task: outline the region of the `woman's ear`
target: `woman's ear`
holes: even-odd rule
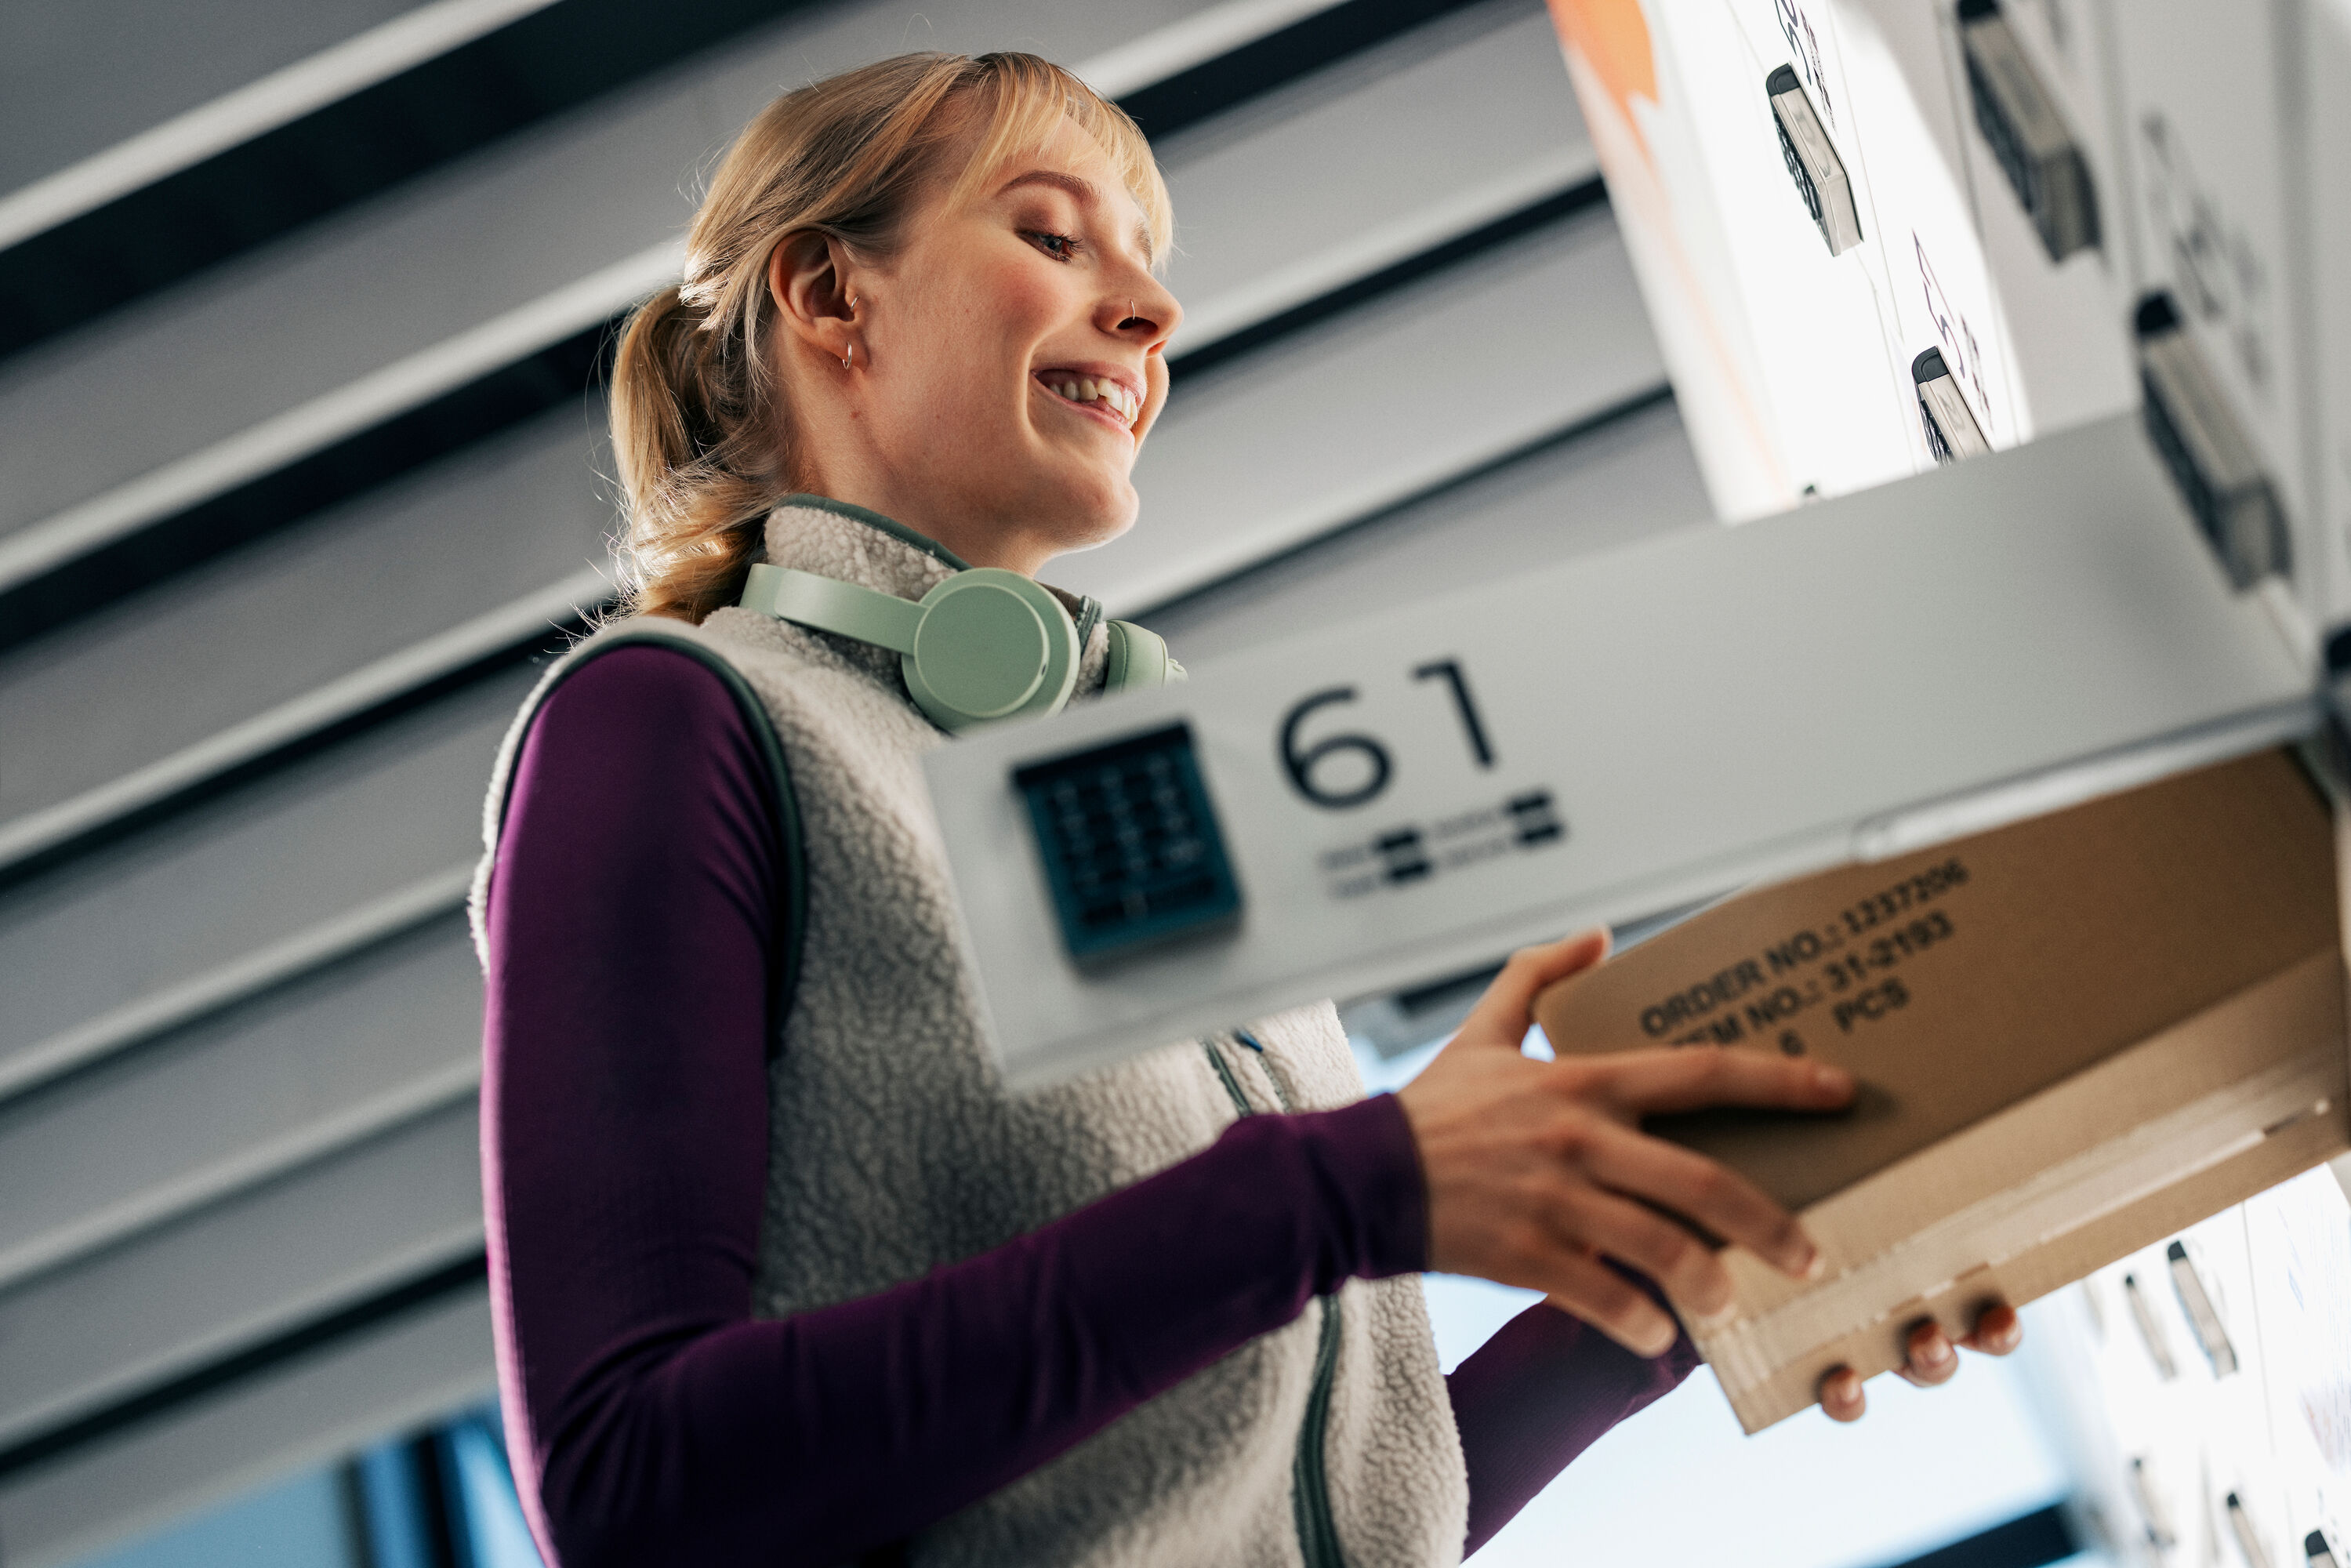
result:
[[[852,352],[854,310],[847,283],[850,258],[839,241],[820,234],[802,230],[779,242],[769,254],[767,284],[782,326],[806,347],[838,362]]]

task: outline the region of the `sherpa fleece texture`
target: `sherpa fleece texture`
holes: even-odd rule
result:
[[[1362,1098],[1363,1084],[1331,1004],[1305,1006],[1249,1025],[1262,1055],[1225,1036],[1180,1043],[1056,1087],[1013,1095],[1003,1084],[980,1034],[976,993],[956,942],[953,896],[920,766],[923,753],[947,740],[910,702],[893,653],[732,607],[664,632],[699,640],[741,673],[776,720],[800,819],[809,894],[803,968],[769,1079],[771,1167],[754,1310],[771,1319],[869,1294],[996,1246],[1205,1149],[1238,1114],[1201,1046],[1218,1051],[1256,1110],[1326,1109]],[[1287,1565],[1302,1563],[1292,1507],[1292,1471],[1324,1304],[1249,1343],[1029,1475],[914,1538],[910,1561],[921,1564]],[[1323,1454],[1336,1534],[1350,1568],[1422,1568],[1458,1563],[1468,1517],[1466,1469],[1416,1276],[1344,1285],[1342,1334]],[[795,504],[769,518],[768,560],[916,600],[954,570],[915,546],[845,513]],[[486,809],[485,842],[494,849],[506,787],[534,695],[502,751]],[[1095,627],[1080,669],[1080,693],[1100,693],[1106,632]],[[473,900],[479,942],[488,857]]]

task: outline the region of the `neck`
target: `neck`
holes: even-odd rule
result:
[[[980,514],[932,494],[929,487],[893,483],[890,475],[838,472],[838,465],[828,465],[829,472],[812,476],[809,492],[872,512],[944,548],[969,566],[1009,570],[1033,579],[1059,551],[1017,521]]]

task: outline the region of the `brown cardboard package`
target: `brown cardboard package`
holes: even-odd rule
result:
[[[1694,1336],[1750,1433],[1812,1405],[1819,1376],[1842,1363],[1868,1376],[1900,1364],[1905,1332],[1930,1314],[1957,1336],[1989,1300],[2022,1303],[2351,1147],[2344,981],[2332,824],[2318,792],[2291,755],[2267,752],[1896,860],[1844,868],[1737,896],[1538,998],[1537,1018],[1562,1055],[1671,1043],[1801,1053],[1851,1068],[1862,1084],[1853,1111],[1828,1118],[1733,1111],[1656,1119],[1651,1128],[1734,1166],[1801,1214],[1829,1264],[1820,1281],[1791,1281],[1739,1248],[1725,1254],[1739,1289],[1734,1316]]]

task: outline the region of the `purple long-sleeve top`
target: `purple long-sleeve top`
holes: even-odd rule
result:
[[[778,813],[757,740],[716,674],[674,650],[639,645],[595,658],[548,699],[520,754],[488,898],[484,1156],[493,1294],[512,1463],[528,1513],[550,1565],[890,1563],[911,1534],[1034,1469],[1150,1397],[1299,1314],[1318,1292],[1426,1267],[1426,1190],[1409,1124],[1392,1095],[1327,1112],[1245,1117],[1201,1154],[1001,1246],[876,1294],[770,1322],[752,1318],[752,1284],[769,1159],[767,1062],[774,1029],[768,980],[786,906]],[[1637,1358],[1566,1313],[1541,1303],[1518,1315],[1447,1378],[1468,1467],[1472,1551],[1604,1430],[1676,1385],[1697,1362],[1687,1337],[1657,1361]]]

